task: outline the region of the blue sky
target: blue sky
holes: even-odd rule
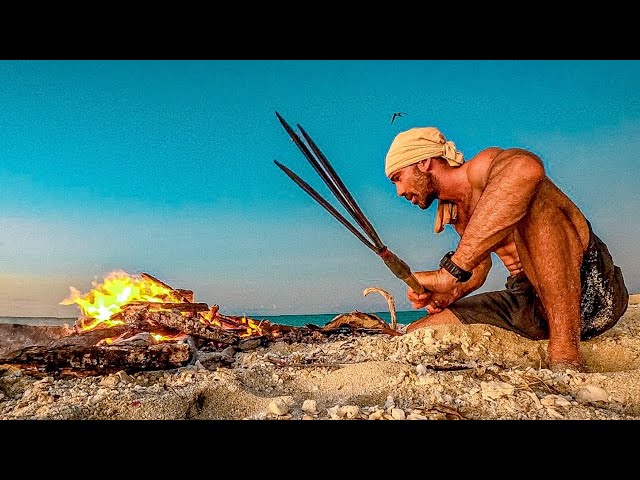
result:
[[[77,307],[58,305],[72,286],[85,293],[113,270],[151,274],[176,288],[193,289],[196,301],[220,305],[221,313],[261,315],[387,310],[382,296],[361,294],[366,287],[377,286],[394,295],[398,310],[410,309],[404,284],[387,269],[384,263],[279,170],[274,159],[291,168],[338,207],[335,200],[277,121],[276,110],[293,126],[301,124],[327,156],[385,243],[416,271],[436,268],[439,258],[458,243],[457,234],[449,227],[440,235],[433,234],[433,207],[425,212],[398,197],[382,169],[386,152],[396,133],[415,126],[436,126],[469,158],[487,146],[523,147],[541,156],[550,177],[583,210],[623,271],[631,294],[640,291],[640,215],[637,174],[640,163],[640,60],[14,60],[0,63],[0,315],[77,317]],[[503,288],[506,270],[494,256],[494,267],[482,291]],[[408,114],[389,123],[396,110]]]

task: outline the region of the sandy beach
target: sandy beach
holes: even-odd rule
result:
[[[211,353],[201,353],[193,365],[172,370],[114,374],[81,378],[34,378],[13,367],[0,367],[0,419],[113,420],[172,420],[189,419],[212,420],[438,420],[637,419],[640,412],[640,306],[631,305],[615,327],[599,337],[581,343],[588,371],[554,373],[545,368],[546,341],[531,341],[491,326],[479,325],[445,325],[398,336],[384,334],[335,336],[322,343],[296,343],[274,342],[265,347],[231,353],[226,364],[214,361]]]

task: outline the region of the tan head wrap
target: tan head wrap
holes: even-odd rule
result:
[[[386,156],[385,163],[385,174],[389,177],[396,171],[401,168],[417,163],[427,158],[436,157],[441,157],[446,159],[451,166],[456,167],[464,163],[464,155],[456,149],[455,144],[451,141],[447,141],[443,134],[435,127],[418,127],[399,133],[394,139]]]
[[[385,159],[385,174],[389,177],[396,171],[402,168],[419,162],[427,158],[436,157],[441,157],[446,159],[450,166],[455,167],[464,164],[464,155],[458,151],[452,141],[447,141],[443,134],[435,127],[415,128],[399,133],[392,143]],[[434,233],[441,233],[444,229],[444,225],[455,223],[457,219],[457,205],[451,202],[439,200],[435,218]]]

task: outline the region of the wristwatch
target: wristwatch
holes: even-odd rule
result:
[[[446,270],[458,280],[458,282],[465,282],[469,280],[472,276],[472,272],[464,270],[457,265],[451,260],[451,256],[456,252],[450,251],[444,255],[439,264],[440,268],[444,268]]]

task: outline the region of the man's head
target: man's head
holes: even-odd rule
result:
[[[427,209],[437,197],[439,189],[437,178],[431,172],[436,164],[448,165],[456,168],[464,163],[463,154],[456,149],[454,143],[446,140],[443,134],[436,127],[422,127],[412,129],[399,133],[392,143],[385,159],[385,173],[396,186],[397,194],[404,197],[422,209]]]
[[[444,135],[435,127],[418,127],[399,133],[394,139],[386,156],[385,163],[385,173],[390,179],[392,173],[400,169],[409,165],[415,164],[424,159],[435,157],[444,158],[450,166],[457,167],[464,163],[464,155],[456,149],[455,144],[451,141],[447,141]]]

